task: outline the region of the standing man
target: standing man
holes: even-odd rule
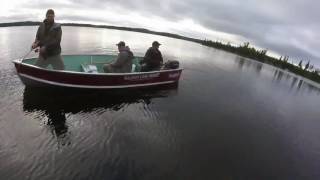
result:
[[[38,47],[40,48],[39,53],[39,57],[37,61],[36,62],[36,66],[38,66],[44,68],[51,64],[52,68],[56,70],[64,70],[64,64],[61,55],[61,47],[60,45],[62,33],[61,25],[57,23],[55,23],[54,19],[55,15],[54,11],[52,9],[48,9],[46,15],[46,19],[40,25],[37,31],[35,42],[32,45],[32,49],[36,49]]]
[[[140,63],[142,64],[141,71],[143,72],[150,71],[159,70],[161,66],[163,63],[163,58],[161,53],[159,49],[160,44],[161,45],[158,41],[154,41],[152,44],[152,47],[149,48],[146,53],[143,60]]]

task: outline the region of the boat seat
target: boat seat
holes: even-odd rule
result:
[[[136,68],[136,65],[134,64],[132,64],[132,67],[131,72],[135,72]]]
[[[96,65],[88,64],[81,64],[81,66],[84,72],[89,73],[98,73],[98,69]]]
[[[90,64],[81,64],[81,65],[83,72],[90,73],[98,73],[98,69],[96,65]],[[134,64],[132,64],[131,72],[135,72],[136,70],[136,65]]]

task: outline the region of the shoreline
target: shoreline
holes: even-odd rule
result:
[[[278,59],[267,55],[267,50],[259,50],[254,48],[250,46],[249,42],[246,42],[239,46],[234,46],[229,43],[223,43],[218,41],[206,40],[208,39],[203,40],[194,38],[192,38],[170,33],[153,31],[147,29],[141,28],[136,28],[124,27],[105,25],[81,24],[75,23],[60,23],[64,26],[83,27],[103,28],[108,29],[122,30],[136,32],[144,33],[163,36],[172,38],[194,42],[205,46],[226,51],[244,57],[249,58],[256,61],[274,66],[284,70],[287,70],[292,73],[296,74],[320,84],[320,69],[314,69],[313,65],[309,62],[303,66],[301,60],[298,66],[295,65],[289,62],[289,56],[282,56]],[[36,26],[40,24],[40,22],[28,21],[22,22],[0,23],[0,27],[30,26]]]

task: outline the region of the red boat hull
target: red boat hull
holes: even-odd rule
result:
[[[145,87],[177,83],[181,75],[183,69],[178,69],[155,71],[151,72],[129,73],[98,73],[98,74],[67,71],[59,71],[40,68],[35,66],[19,62],[20,61],[14,61],[15,66],[18,74],[23,83],[28,86],[49,86],[66,87],[96,89],[110,89],[142,87]]]

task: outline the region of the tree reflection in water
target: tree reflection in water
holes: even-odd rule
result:
[[[134,103],[142,103],[146,105],[150,104],[153,98],[162,98],[177,94],[178,84],[173,84],[159,87],[144,89],[138,89],[134,90],[130,89],[126,90],[86,90],[58,89],[40,88],[26,87],[23,96],[23,110],[26,112],[41,112],[45,114],[48,119],[46,123],[58,140],[59,145],[67,145],[71,143],[68,140],[68,126],[66,122],[68,119],[65,115],[69,113],[74,114],[81,112],[91,112],[98,108],[102,108],[106,110],[119,111],[126,105]]]
[[[274,67],[272,67],[273,79],[274,82],[279,83],[283,82],[290,83],[290,88],[295,90],[298,91],[306,90],[310,92],[314,92],[318,94],[320,94],[320,90],[319,86],[315,85],[318,83],[310,81],[298,75],[295,75],[284,70]],[[238,64],[238,68],[242,70],[247,70],[254,69],[256,73],[257,76],[259,76],[261,72],[264,68],[264,64],[259,62],[255,62],[242,57],[238,56],[236,61],[234,61]]]

